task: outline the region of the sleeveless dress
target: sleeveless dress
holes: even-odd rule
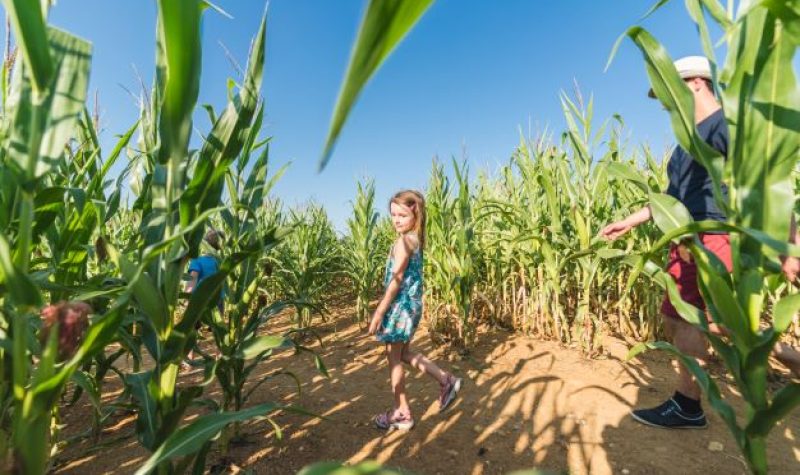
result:
[[[409,343],[422,317],[423,279],[422,275],[423,265],[423,259],[422,252],[418,249],[412,253],[403,275],[400,289],[384,315],[376,336],[377,341],[386,343]],[[387,288],[391,280],[393,269],[395,265],[393,253],[387,259],[384,281],[384,288]]]

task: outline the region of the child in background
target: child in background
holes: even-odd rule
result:
[[[197,286],[204,280],[219,271],[219,260],[213,253],[208,252],[190,261],[188,271],[190,275],[191,279],[186,289],[187,293],[193,293]],[[222,233],[214,229],[210,229],[206,234],[204,240],[213,250],[219,252],[221,249],[221,241],[224,237]]]
[[[221,242],[224,237],[223,233],[214,229],[210,229],[206,234],[204,238],[205,243],[214,250],[211,252],[207,252],[190,261],[188,269],[190,280],[186,288],[186,292],[191,294],[195,291],[202,281],[218,272],[219,270],[219,260],[212,252],[221,250]],[[218,308],[222,313],[223,309],[223,299],[225,295],[224,288],[220,294],[220,300],[218,304]],[[191,349],[186,358],[191,361],[195,353]],[[181,367],[187,368],[188,364],[184,362]],[[200,329],[199,320],[195,328]]]
[[[425,200],[419,192],[409,190],[396,193],[390,201],[390,213],[398,238],[393,245],[388,259],[384,278],[385,292],[375,311],[368,330],[370,335],[374,334],[379,342],[385,343],[390,372],[391,385],[395,401],[393,409],[374,417],[374,422],[382,430],[394,429],[408,430],[415,426],[405,390],[404,362],[433,377],[440,384],[439,407],[441,413],[455,400],[463,380],[441,369],[423,355],[410,350],[409,345],[422,316],[424,227],[425,223]]]

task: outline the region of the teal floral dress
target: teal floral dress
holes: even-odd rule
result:
[[[422,275],[423,269],[423,259],[422,252],[418,249],[413,252],[404,272],[400,289],[384,315],[376,337],[378,341],[386,343],[394,343],[398,342],[409,343],[422,317],[423,279]],[[387,288],[391,280],[394,264],[394,258],[391,253],[387,261],[383,287]]]

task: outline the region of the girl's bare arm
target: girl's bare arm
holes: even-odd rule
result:
[[[415,245],[414,239],[408,236],[404,236],[397,240],[393,248],[394,267],[393,265],[391,278],[385,292],[374,313],[370,327],[370,332],[374,333],[383,316],[398,293],[401,286],[404,273],[408,265],[413,248]]]

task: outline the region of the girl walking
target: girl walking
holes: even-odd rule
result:
[[[422,316],[423,280],[423,251],[425,243],[425,202],[421,193],[411,190],[396,193],[390,201],[390,212],[393,224],[398,236],[391,249],[387,262],[384,281],[385,289],[384,295],[377,307],[369,326],[369,334],[376,335],[377,340],[385,344],[394,401],[394,408],[374,417],[374,421],[377,427],[384,430],[393,429],[409,430],[414,424],[405,388],[405,373],[403,362],[428,374],[440,384],[439,411],[443,411],[454,401],[461,386],[462,380],[443,370],[423,355],[410,350],[409,345]]]

